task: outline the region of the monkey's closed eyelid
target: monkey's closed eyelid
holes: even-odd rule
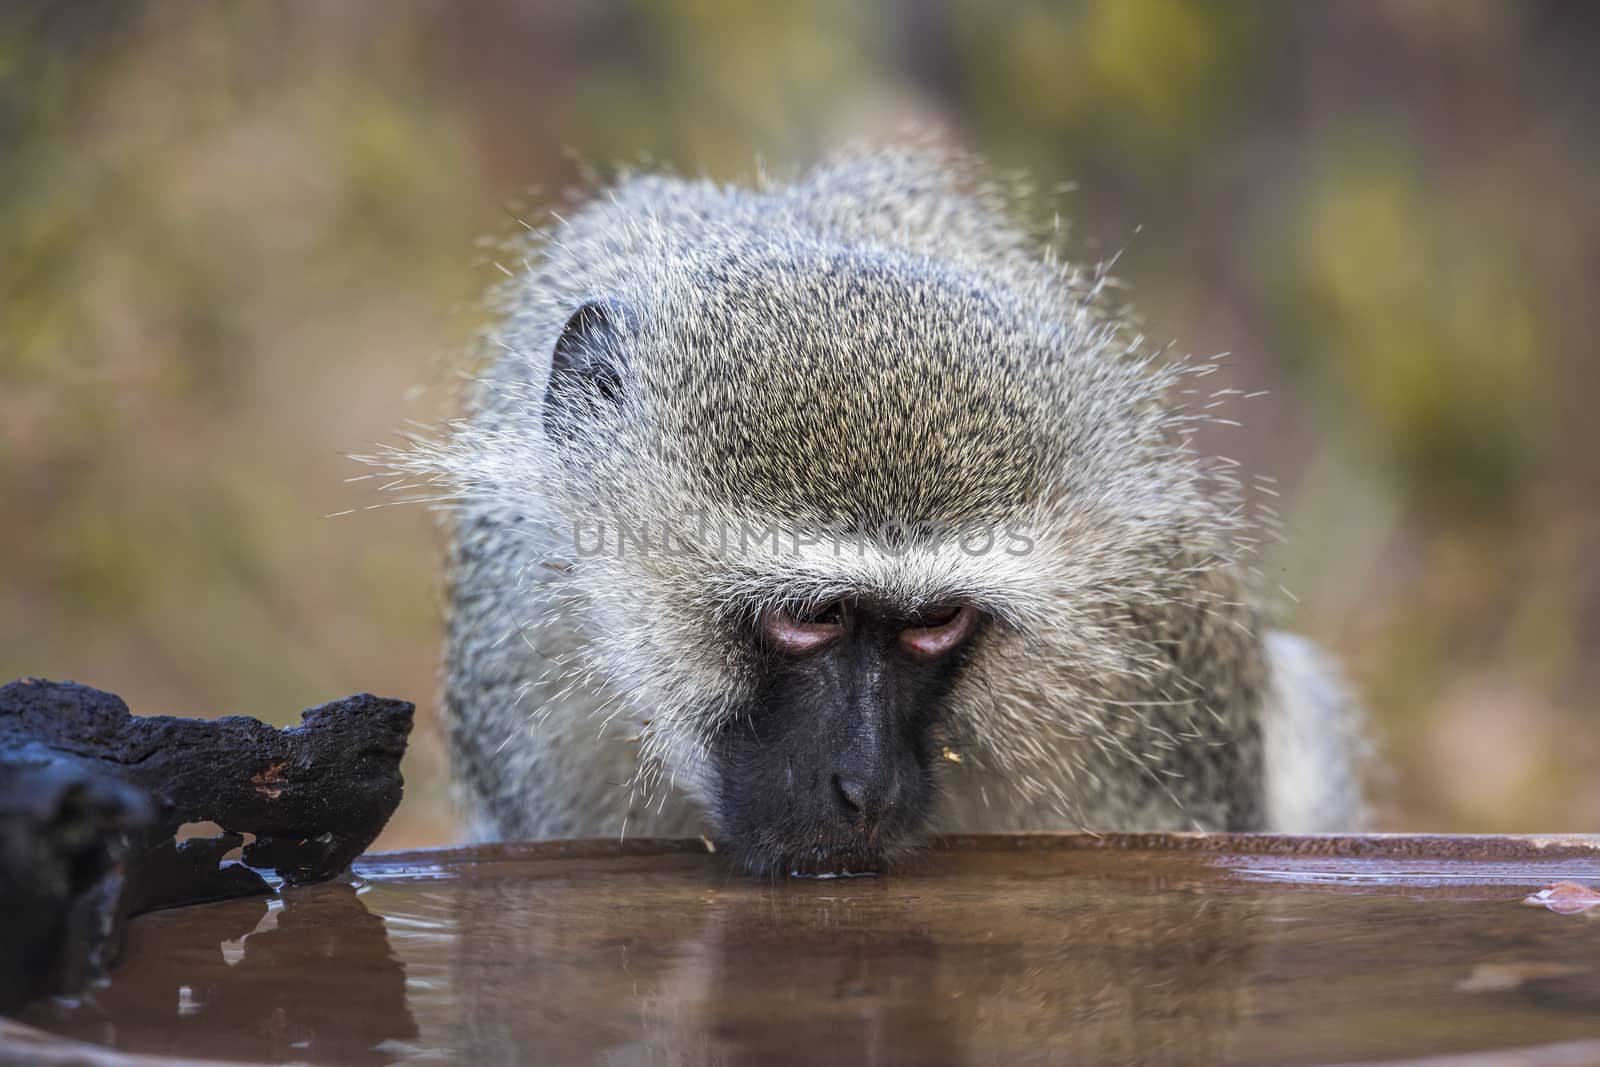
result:
[[[761,621],[762,630],[772,642],[785,651],[793,653],[809,652],[830,642],[844,630],[842,615],[822,615],[817,618],[797,618],[788,610],[774,607],[763,614]]]
[[[959,605],[949,617],[927,625],[909,627],[901,631],[900,640],[907,649],[916,654],[929,657],[941,655],[954,649],[968,638],[975,628],[979,617],[977,609],[969,605]]]

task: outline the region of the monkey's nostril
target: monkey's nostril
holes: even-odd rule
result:
[[[837,792],[847,805],[857,812],[863,811],[866,805],[867,797],[867,787],[857,779],[835,775],[833,780]]]

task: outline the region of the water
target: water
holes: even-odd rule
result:
[[[132,1052],[277,1062],[824,1063],[1313,1063],[1378,1060],[1582,1042],[1600,1063],[1600,911],[1566,916],[1521,902],[1558,878],[1600,885],[1600,838],[1545,852],[1523,842],[1344,842],[1289,849],[1241,843],[1242,852],[1186,847],[1109,848],[1074,839],[962,840],[886,878],[760,884],[690,845],[489,849],[380,858],[359,866],[360,882],[287,890],[281,902],[237,901],[147,916],[133,922],[124,962],[108,985],[76,1004],[37,1004],[22,1017],[31,1026]],[[1121,845],[1172,844],[1164,839],[1123,839]],[[1583,1044],[1544,1053],[1583,1056]]]

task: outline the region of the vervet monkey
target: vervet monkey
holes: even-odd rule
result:
[[[431,477],[455,498],[445,704],[459,795],[475,838],[705,833],[754,873],[856,873],[889,864],[934,830],[1347,830],[1361,821],[1353,711],[1334,670],[1308,642],[1271,629],[1242,560],[1254,535],[1237,487],[1189,441],[1202,413],[1182,402],[1196,369],[1149,350],[1102,295],[1099,275],[1069,266],[1013,219],[1010,200],[969,160],[888,151],[839,160],[791,181],[748,188],[637,174],[527,240],[525,269],[506,288],[499,354],[452,433],[403,457],[398,465]]]

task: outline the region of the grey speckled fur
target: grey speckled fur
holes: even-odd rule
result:
[[[1254,538],[1226,469],[1188,447],[1199,369],[1153,355],[1106,306],[1097,277],[1072,268],[1012,221],[1008,199],[971,160],[887,152],[843,159],[787,183],[744,188],[635,175],[527,242],[527,271],[507,287],[499,356],[454,432],[395,460],[457,500],[445,702],[460,799],[474,838],[715,833],[706,742],[749,686],[749,652],[729,636],[732,624],[768,603],[865,593],[907,605],[955,597],[981,604],[993,616],[953,694],[934,830],[1337,829],[1360,823],[1351,710],[1335,675],[1304,641],[1267,631],[1239,563]],[[886,520],[1025,527],[1034,550],[968,555],[918,539],[853,548],[699,545],[692,551],[580,553],[574,524],[677,522],[691,509],[702,521],[807,534],[821,527],[876,530]],[[543,396],[557,335],[574,310],[590,299],[619,300],[635,313],[618,356],[622,400],[544,431]]]

